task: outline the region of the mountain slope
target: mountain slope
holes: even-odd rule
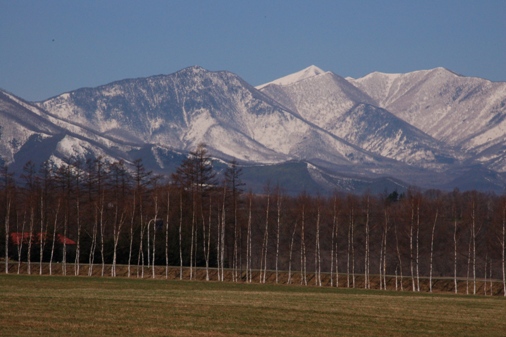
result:
[[[478,78],[473,78],[461,76],[443,68],[437,68],[432,70],[420,71],[404,74],[393,74],[373,73],[358,79],[347,78],[348,80],[375,100],[375,104],[390,111],[400,118],[423,131],[436,139],[452,146],[461,148],[469,157],[481,162],[494,169],[506,173],[506,158],[503,153],[506,148],[506,82],[493,82]]]
[[[3,163],[8,164],[12,163],[17,152],[21,149],[24,144],[30,140],[50,138],[64,131],[60,128],[34,112],[35,107],[11,94],[0,90],[0,156]]]
[[[235,158],[244,162],[276,163],[294,159],[315,159],[336,164],[347,165],[376,161],[373,156],[306,121],[286,108],[257,90],[231,72],[211,72],[199,67],[190,67],[173,74],[121,81],[95,88],[82,89],[55,97],[38,104],[53,115],[69,123],[96,130],[102,134],[119,142],[133,142],[140,146],[146,144],[155,144],[185,151],[193,150],[200,142],[206,143],[211,153],[226,159]]]
[[[299,191],[330,192],[335,189],[352,192],[401,190],[412,184],[425,188],[472,188],[502,191],[506,185],[502,172],[506,164],[506,147],[504,121],[504,83],[494,83],[479,79],[462,78],[444,69],[393,75],[374,73],[360,79],[343,78],[314,66],[254,88],[235,74],[225,71],[214,72],[195,66],[171,74],[119,81],[94,88],[85,88],[66,93],[38,103],[30,103],[0,90],[0,157],[19,173],[28,159],[38,163],[49,159],[57,164],[78,159],[83,160],[101,157],[106,161],[143,159],[147,169],[166,174],[175,170],[187,153],[203,142],[216,161],[218,170],[223,171],[227,161],[235,158],[250,176],[243,179],[259,192],[267,180],[289,184],[283,187],[292,194]],[[457,118],[467,118],[466,128]]]
[[[13,95],[6,92],[0,91],[0,126],[2,130],[2,135],[0,143],[0,154],[2,161],[10,166],[11,170],[20,172],[26,162],[31,161],[36,164],[49,160],[57,164],[74,160],[84,161],[89,158],[95,158],[102,157],[110,161],[125,159],[130,160],[129,155],[124,152],[132,147],[125,147],[99,135],[90,130],[75,127],[51,116],[44,110]]]
[[[334,135],[346,140],[354,145],[378,155],[401,161],[408,164],[423,167],[441,167],[452,161],[456,160],[454,152],[441,143],[400,119],[388,111],[375,106],[376,100],[343,78],[330,72],[311,72],[311,67],[300,72],[258,87],[261,91],[290,109],[297,112],[301,117],[315,124]],[[310,73],[312,76],[303,76]],[[286,78],[292,79],[287,82]]]

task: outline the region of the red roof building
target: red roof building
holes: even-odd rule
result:
[[[30,238],[30,232],[10,232],[10,238],[14,245],[18,245],[18,246],[22,243],[27,245]],[[47,233],[42,233],[32,233],[31,239],[33,244],[39,244],[42,240],[46,240],[52,237],[47,235]],[[61,244],[70,245],[76,245],[76,242],[60,234],[56,234],[56,241]]]

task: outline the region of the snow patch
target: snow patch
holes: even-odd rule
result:
[[[270,84],[282,85],[283,86],[289,85],[308,78],[326,73],[326,72],[316,66],[312,65],[302,70],[267,83],[260,85],[255,88],[259,90],[266,86]]]

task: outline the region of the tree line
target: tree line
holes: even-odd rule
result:
[[[169,266],[179,266],[183,278],[183,268],[189,269],[189,279],[195,278],[197,268],[205,269],[206,279],[210,280],[210,269],[216,270],[215,279],[223,282],[225,270],[231,271],[233,282],[253,282],[253,274],[257,272],[259,282],[265,283],[268,274],[275,275],[275,282],[280,282],[281,271],[288,274],[287,283],[322,285],[322,274],[330,275],[330,286],[357,287],[357,276],[365,280],[361,286],[371,289],[371,276],[379,277],[379,289],[386,289],[388,279],[395,277],[395,288],[399,290],[420,291],[420,278],[428,278],[431,292],[435,278],[453,278],[455,294],[463,285],[467,294],[477,294],[477,281],[485,281],[485,293],[492,290],[492,279],[502,280],[503,291],[506,295],[505,245],[506,223],[506,197],[488,193],[409,189],[404,193],[354,195],[336,192],[330,196],[303,194],[288,196],[279,185],[266,182],[263,193],[247,192],[241,180],[242,169],[234,160],[219,179],[205,146],[201,143],[170,177],[156,175],[146,170],[141,160],[128,164],[122,161],[109,163],[100,158],[57,165],[46,162],[37,167],[31,162],[27,162],[18,178],[5,167],[0,172],[0,217],[5,224],[0,230],[5,238],[0,246],[5,262],[5,273],[9,273],[9,261],[16,261],[18,270],[24,262],[28,273],[42,273],[42,262],[49,263],[49,274],[55,262],[59,262],[64,276],[70,264],[75,275],[79,275],[81,266],[87,264],[89,276],[98,267],[104,276],[107,265],[111,265],[110,275],[115,277],[118,264],[127,265],[129,277],[155,276],[155,266],[165,266],[166,274]],[[13,233],[23,233],[22,238],[15,242]]]

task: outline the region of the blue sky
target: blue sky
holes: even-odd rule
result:
[[[282,0],[258,1],[235,0],[225,1],[153,1],[102,0],[98,1],[0,0],[0,87],[27,100],[41,100],[76,88],[97,86],[121,79],[172,73],[191,65],[199,65],[210,70],[230,70],[255,86],[297,71],[313,64],[342,76],[361,77],[373,71],[400,73],[442,66],[462,75],[481,77],[496,81],[506,81],[506,0],[460,1],[431,0],[419,1],[365,1]]]

